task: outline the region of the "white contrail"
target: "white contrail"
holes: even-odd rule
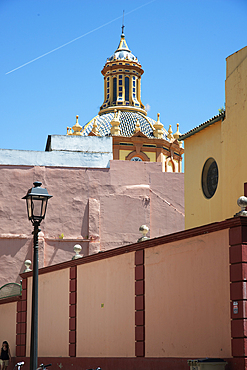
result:
[[[64,47],[89,34],[94,32],[119,19],[122,18],[122,15],[118,17],[96,28],[74,39],[52,50],[30,61],[10,71],[5,73],[6,75],[11,73],[39,59],[43,58],[43,57],[52,53],[55,51],[60,49]],[[127,15],[149,4],[157,0],[152,0],[126,13],[124,14]]]

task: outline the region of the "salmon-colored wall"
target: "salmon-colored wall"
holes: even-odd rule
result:
[[[28,259],[32,260],[32,235],[33,227],[27,217],[25,200],[21,199],[36,180],[40,180],[44,186],[53,197],[49,201],[45,220],[41,224],[42,231],[39,235],[39,266],[41,267],[70,260],[74,254],[73,248],[74,244],[80,244],[83,249],[81,253],[85,255],[114,248],[135,242],[140,238],[139,228],[143,223],[150,227],[149,236],[155,237],[184,229],[183,174],[179,173],[162,173],[162,163],[138,162],[115,160],[110,162],[110,169],[82,168],[31,167],[25,166],[0,166],[0,188],[4,196],[1,205],[0,232],[0,288],[4,283],[19,282],[19,275],[24,269],[24,261]],[[18,183],[19,187],[12,187]]]
[[[12,235],[3,235],[0,238],[0,287],[5,284],[12,282],[19,283],[20,279],[19,274],[25,271],[25,267],[24,263],[26,259],[31,259],[32,256],[31,251],[32,239],[21,235],[16,237]]]
[[[135,357],[135,323],[134,260],[134,252],[86,264],[77,266],[77,357]]]
[[[39,277],[39,357],[64,357],[75,356],[79,358],[124,358],[129,359],[140,355],[140,343],[145,348],[145,358],[193,358],[208,357],[231,358],[231,337],[229,255],[229,228],[233,225],[236,230],[237,218],[220,223],[216,223],[197,229],[185,231],[108,251],[40,270]],[[22,278],[28,280],[27,295],[27,322],[26,357],[30,352],[30,331],[32,274],[22,274]],[[6,322],[10,320],[8,311],[3,312],[0,303],[0,313]],[[12,324],[16,322],[16,312],[11,311]],[[145,325],[145,336],[141,336],[143,327]],[[70,302],[74,307],[69,311]],[[145,298],[144,305],[142,299],[143,293]],[[142,257],[144,248],[144,265]]]
[[[15,356],[16,334],[16,318],[17,306],[17,302],[10,302],[12,303],[1,304],[0,307],[0,334],[1,340],[0,338],[1,343],[6,340],[9,343],[11,355],[13,357]],[[12,362],[9,366],[13,369],[14,365]]]
[[[146,357],[223,357],[231,357],[230,305],[229,251],[228,229],[217,232],[203,235],[151,248],[145,250],[145,265],[146,329]]]
[[[69,353],[68,345],[69,341],[69,268],[46,274],[39,275],[38,321],[38,356],[49,357],[49,356],[68,357]],[[28,299],[27,322],[27,348],[26,356],[30,356],[30,343],[31,321],[32,278],[28,278]]]

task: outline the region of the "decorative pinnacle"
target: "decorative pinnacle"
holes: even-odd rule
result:
[[[76,244],[73,249],[74,249],[75,254],[72,258],[72,260],[79,259],[77,258],[82,258],[83,256],[84,255],[80,255],[80,253],[82,249],[81,245],[77,244]]]
[[[246,208],[247,206],[247,197],[243,196],[242,196],[238,198],[237,203],[240,208],[241,206],[241,211],[240,211],[234,215],[234,217],[243,216],[245,216],[246,218],[247,214]]]
[[[173,134],[171,133],[173,133],[171,125],[169,125],[168,133],[167,137],[171,143],[172,141],[173,143],[174,139]]]
[[[141,131],[139,119],[137,119],[135,130],[135,134],[136,133]]]
[[[25,264],[24,262],[25,268],[24,272],[28,272],[32,271],[30,268],[30,267],[32,263],[30,260],[25,260]]]
[[[154,129],[153,133],[156,138],[163,138],[163,125],[160,121],[160,113],[157,113],[157,120],[155,124],[153,125]]]
[[[96,118],[94,118],[92,130],[91,132],[93,132],[97,137],[98,135],[98,129],[97,125]]]
[[[149,240],[149,238],[145,235],[148,233],[149,229],[146,225],[141,225],[139,229],[139,230],[142,234],[142,237],[138,239],[137,243],[138,242],[145,241],[145,240]]]
[[[81,135],[80,130],[82,129],[82,125],[81,127],[78,121],[79,116],[77,114],[76,116],[76,124],[72,127],[74,131],[73,134],[74,135]]]
[[[180,135],[179,128],[179,123],[177,123],[177,130],[173,135],[174,139],[177,139],[178,140]]]

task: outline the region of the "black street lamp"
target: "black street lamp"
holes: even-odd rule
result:
[[[33,257],[33,272],[32,295],[32,305],[31,328],[31,333],[30,356],[30,370],[37,370],[38,346],[38,234],[41,230],[39,227],[41,222],[45,217],[47,207],[48,199],[52,197],[52,196],[48,194],[46,188],[41,188],[42,183],[37,181],[33,183],[34,187],[28,190],[27,195],[21,199],[26,199],[28,218],[32,223],[34,227],[33,236],[33,246],[34,250]]]

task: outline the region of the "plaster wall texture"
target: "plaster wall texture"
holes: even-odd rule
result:
[[[135,357],[135,302],[134,269],[134,260],[135,254],[134,252],[87,264],[79,265],[77,269],[77,357]]]
[[[13,302],[9,303],[0,305],[0,311],[1,325],[0,330],[1,340],[1,344],[2,346],[2,342],[6,340],[9,344],[10,346],[11,356],[13,357],[15,356],[16,336],[16,318],[17,306],[17,302]],[[13,368],[13,363],[11,363],[9,367]]]
[[[31,237],[21,235],[1,234],[0,241],[0,286],[10,282],[20,282],[19,273],[24,272],[25,268],[24,262],[28,259],[32,259],[32,242]]]
[[[145,319],[146,357],[190,357],[198,358],[202,357],[223,358],[231,357],[230,298],[229,255],[228,230],[202,235],[152,248],[145,249]]]
[[[247,160],[246,144],[247,134],[246,128],[247,114],[247,46],[226,58],[227,63],[225,87],[226,105],[225,118],[223,122],[218,122],[189,137],[184,141],[185,149],[185,207],[186,211],[185,220],[185,227],[189,228],[216,221],[220,221],[231,217],[241,209],[237,205],[237,200],[244,192],[244,183],[247,182],[247,174],[245,169]],[[218,165],[219,177],[218,187],[214,195],[211,199],[206,199],[203,194],[201,184],[201,175],[205,160],[212,156],[216,161]]]
[[[39,276],[39,280],[38,321],[38,353],[40,357],[69,357],[69,351],[68,347],[69,339],[69,269],[65,269],[47,274],[43,274]],[[27,324],[26,357],[30,356],[31,317],[32,282],[32,278],[28,278],[28,287]]]
[[[40,267],[69,260],[74,256],[73,245],[78,244],[82,245],[84,255],[136,242],[140,236],[139,229],[140,225],[145,224],[150,227],[149,236],[156,237],[184,229],[183,180],[183,173],[162,173],[162,163],[157,163],[122,161],[111,161],[110,168],[87,168],[31,166],[0,166],[0,194],[2,200],[0,206],[0,286],[6,283],[19,281],[18,274],[24,270],[24,259],[32,259],[32,226],[27,217],[25,201],[21,199],[32,185],[38,179],[53,197],[49,201],[45,220],[41,223],[40,244]],[[63,233],[65,238],[60,238]]]

